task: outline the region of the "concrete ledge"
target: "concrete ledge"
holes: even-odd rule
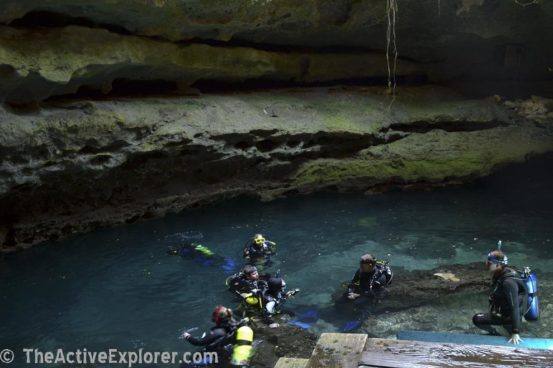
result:
[[[274,368],[306,368],[309,361],[308,359],[298,358],[290,358],[282,357],[284,358],[280,358]]]
[[[320,337],[307,366],[307,368],[357,367],[359,359],[365,347],[368,335],[364,334],[324,333]]]

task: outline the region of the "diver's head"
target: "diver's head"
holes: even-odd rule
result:
[[[265,241],[265,239],[262,234],[255,234],[253,238],[253,243],[259,247],[261,247]]]
[[[231,309],[223,306],[222,305],[218,305],[213,312],[213,321],[218,325],[223,324],[221,323],[228,322],[232,317],[233,313]]]
[[[360,259],[360,266],[361,272],[365,272],[369,273],[373,271],[376,264],[376,261],[373,255],[369,254],[364,254]]]
[[[250,280],[257,280],[259,279],[259,275],[258,271],[256,267],[251,265],[246,265],[243,269],[243,271],[242,271],[246,278]]]
[[[500,250],[493,250],[488,253],[486,262],[486,266],[487,266],[489,271],[491,272],[495,272],[496,270],[504,268],[508,263],[508,259],[506,255]]]
[[[270,293],[275,293],[282,292],[284,291],[286,287],[286,283],[285,282],[282,278],[278,278],[274,277],[275,278],[271,278],[267,281],[268,287],[268,289]]]

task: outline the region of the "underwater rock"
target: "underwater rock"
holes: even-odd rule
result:
[[[407,310],[436,302],[451,295],[460,295],[477,294],[489,289],[490,285],[490,278],[482,263],[473,263],[469,264],[457,264],[439,267],[432,270],[420,270],[410,271],[396,270],[394,276],[392,284],[372,299],[359,302],[340,304],[338,308],[345,308],[358,310],[362,313],[366,313],[377,316],[394,312]],[[334,301],[338,299],[345,290],[341,290],[334,295]],[[448,275],[448,279],[434,276],[436,274]],[[453,277],[450,275],[458,275]]]
[[[435,273],[434,276],[436,276],[446,281],[457,282],[461,281],[460,280],[456,275],[450,272],[447,272],[443,273]]]
[[[384,300],[371,309],[372,313],[366,318],[361,330],[374,336],[383,337],[393,337],[399,330],[416,330],[478,333],[479,329],[472,325],[472,315],[488,310],[488,291],[491,283],[489,274],[480,262],[466,265],[454,265],[439,268],[434,270],[410,272],[398,275]],[[541,319],[537,322],[524,322],[524,334],[531,336],[548,338],[552,337],[551,328],[547,323],[550,319],[553,309],[550,304],[551,300],[551,274],[539,273],[540,284],[539,289],[541,312]],[[437,273],[448,275],[454,274],[459,276],[459,281],[446,280],[433,276]],[[403,302],[399,300],[403,292]]]
[[[488,273],[482,263],[472,263],[470,264],[442,266],[432,270],[421,270],[406,272],[396,273],[393,282],[377,309],[382,310],[391,311],[405,309],[435,301],[438,296],[441,298],[452,294],[475,293],[488,290],[490,286],[490,278]],[[435,277],[436,274],[447,275],[447,278]]]
[[[276,320],[281,325],[276,328],[270,328],[267,326],[260,324],[254,328],[255,338],[256,343],[255,354],[250,365],[257,367],[264,368],[272,368],[280,357],[306,358],[310,357],[317,341],[317,336],[302,328],[286,324],[286,322],[277,318]]]

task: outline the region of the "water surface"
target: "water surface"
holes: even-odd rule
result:
[[[180,329],[196,326],[203,330],[210,326],[210,312],[216,304],[236,304],[231,294],[225,290],[224,280],[228,272],[216,266],[206,266],[194,261],[166,255],[167,246],[174,245],[175,234],[191,231],[202,232],[201,242],[218,254],[241,263],[241,251],[248,238],[259,232],[277,242],[278,254],[270,271],[280,269],[290,287],[300,287],[302,292],[288,308],[325,307],[332,303],[331,296],[353,275],[359,255],[369,252],[388,260],[398,272],[416,269],[430,269],[439,265],[481,261],[501,238],[513,264],[534,266],[546,283],[552,280],[546,273],[553,265],[552,243],[553,239],[553,178],[550,158],[536,160],[504,170],[492,177],[468,186],[418,192],[392,192],[380,195],[328,194],[289,198],[266,203],[246,198],[235,199],[212,207],[188,210],[162,219],[99,231],[14,254],[0,256],[0,347],[53,349],[63,347],[67,349],[145,348],[150,351],[178,351],[189,347],[177,338]],[[460,300],[445,304],[438,302],[418,311],[434,318],[429,329],[444,328],[435,318],[448,322],[448,313],[454,314],[460,322],[456,328],[470,328],[471,309],[482,303],[482,298],[474,301]],[[313,325],[316,332],[337,330],[344,321],[343,316],[327,316]]]

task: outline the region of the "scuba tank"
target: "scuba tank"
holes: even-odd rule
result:
[[[533,273],[531,271],[529,267],[525,267],[522,278],[526,285],[528,296],[528,308],[524,316],[527,321],[535,321],[539,319],[539,310],[538,287],[538,283],[537,276]]]
[[[376,260],[376,265],[380,267],[384,272],[386,279],[386,284],[382,286],[386,286],[391,284],[393,279],[393,273],[390,267],[389,266],[389,261],[385,260]]]
[[[240,367],[249,365],[249,361],[252,355],[253,331],[248,325],[243,325],[237,329],[235,342],[234,344],[230,362],[231,366],[240,366]]]

